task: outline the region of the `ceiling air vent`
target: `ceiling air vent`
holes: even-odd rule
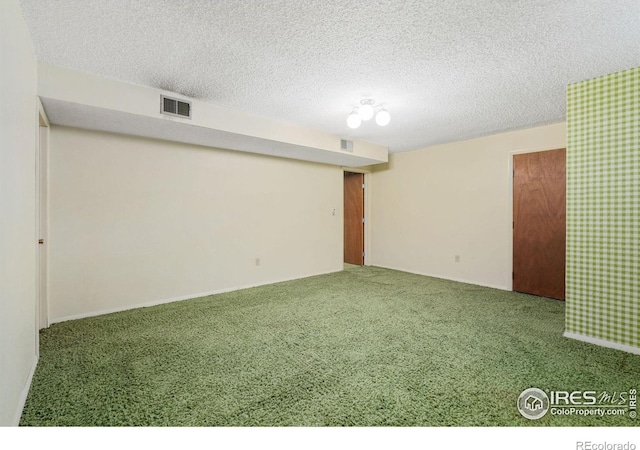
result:
[[[161,113],[185,118],[191,118],[191,104],[187,102],[161,95]]]
[[[344,151],[349,152],[353,152],[353,141],[345,140],[346,139],[341,139],[341,150]]]

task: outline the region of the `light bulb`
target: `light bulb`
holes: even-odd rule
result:
[[[364,121],[368,121],[369,120],[373,117],[374,113],[374,109],[372,105],[367,103],[366,104],[362,104],[359,109],[358,112],[359,117]]]
[[[357,111],[357,109],[355,109],[348,115],[347,120],[347,124],[350,128],[354,129],[359,127],[361,123],[361,119]]]
[[[376,115],[376,121],[377,125],[382,126],[386,126],[390,121],[390,114],[387,110],[383,108],[383,109],[379,111]]]

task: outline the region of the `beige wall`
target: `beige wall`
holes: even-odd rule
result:
[[[36,198],[35,167],[37,119],[36,98],[36,63],[30,39],[17,0],[3,0],[0,4],[0,96],[2,100],[0,108],[0,426],[17,424],[37,360],[36,299]]]
[[[392,154],[388,165],[376,167],[371,185],[373,191],[371,263],[374,265],[511,290],[512,252],[512,215],[511,166],[513,153],[561,148],[566,146],[565,123],[550,125],[435,146],[415,151]],[[460,262],[455,263],[455,255],[460,255]]]
[[[50,138],[50,320],[57,321],[250,286],[342,270],[342,171],[338,167],[114,134],[52,126]]]

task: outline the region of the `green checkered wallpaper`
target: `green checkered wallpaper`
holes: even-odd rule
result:
[[[587,337],[601,339],[628,346],[640,348],[640,90],[640,67],[569,85],[567,92],[567,264],[566,287],[566,331]]]

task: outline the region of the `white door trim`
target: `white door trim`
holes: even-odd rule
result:
[[[513,211],[514,191],[513,193],[514,173],[514,156],[521,154],[535,153],[562,149],[562,148],[566,149],[566,145],[563,147],[543,148],[525,149],[510,151],[509,156],[508,168],[509,174],[508,178],[509,180],[509,215],[512,226],[510,229],[509,250],[509,256],[508,260],[510,269],[508,274],[513,274],[513,240],[514,236],[513,221],[514,223]],[[510,275],[508,278],[508,290],[513,291],[513,279]]]
[[[49,207],[49,142],[50,124],[42,104],[38,98],[38,120],[36,166],[36,227],[37,257],[36,290],[37,294],[36,309],[37,330],[49,327],[49,288],[48,265]],[[41,238],[44,244],[38,243]]]

